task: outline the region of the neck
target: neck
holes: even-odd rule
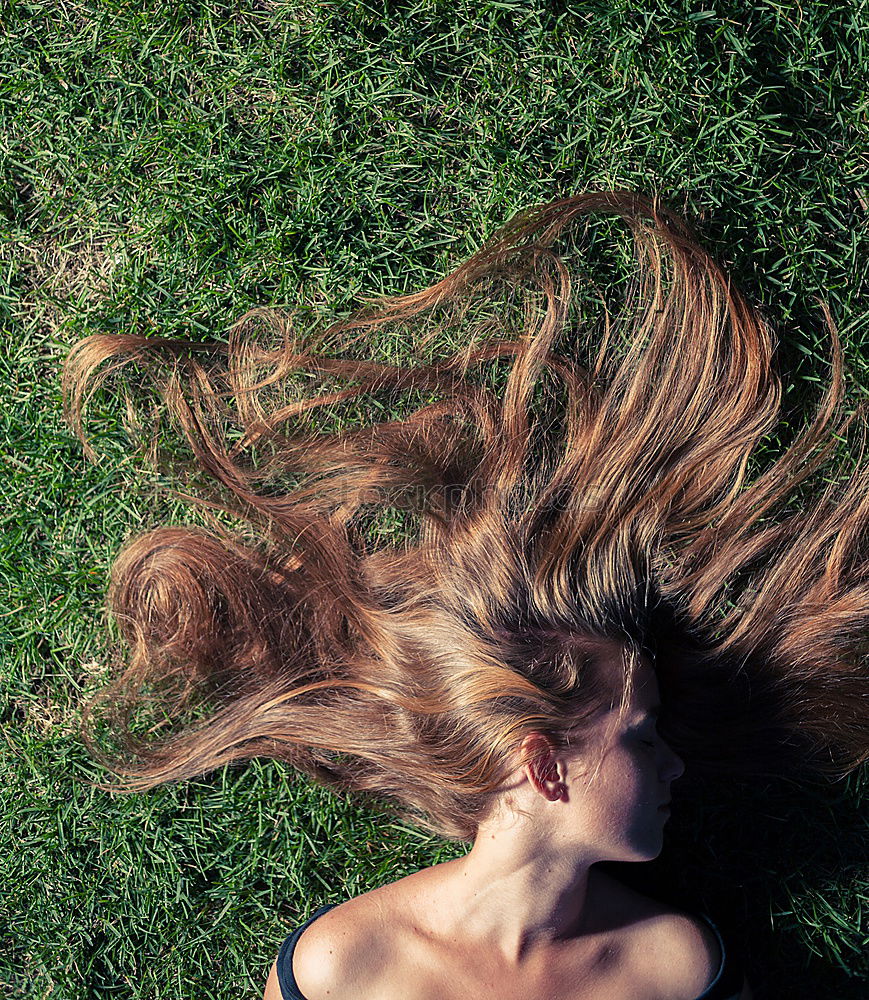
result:
[[[599,858],[582,857],[559,850],[557,845],[541,843],[530,836],[520,837],[502,830],[480,833],[471,851],[463,858],[448,863],[447,896],[442,913],[448,914],[446,931],[465,947],[469,943],[501,956],[508,966],[525,966],[535,957],[550,949],[600,929],[601,908],[595,894],[601,882],[590,866]]]

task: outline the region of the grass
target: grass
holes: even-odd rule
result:
[[[283,934],[312,911],[464,852],[395,823],[386,812],[344,801],[269,761],[127,799],[94,792],[82,780],[100,776],[74,735],[81,700],[104,676],[108,657],[101,608],[111,557],[128,534],[180,512],[132,458],[110,408],[94,424],[101,460],[89,466],[61,422],[58,371],[68,346],[89,333],[122,331],[201,338],[219,334],[252,304],[303,305],[313,316],[343,314],[364,295],[420,290],[456,266],[517,209],[590,187],[627,186],[661,193],[694,220],[707,246],[780,325],[787,400],[798,416],[828,378],[827,347],[816,296],[824,296],[838,322],[854,384],[866,384],[869,163],[867,139],[868,4],[694,3],[435,2],[367,3],[7,2],[0,13],[0,248],[2,516],[0,539],[0,709],[3,713],[0,809],[0,985],[15,998],[258,997]],[[698,791],[672,820],[658,878],[692,892],[745,942],[757,997],[858,998],[868,980],[865,772],[830,790],[732,784]],[[377,348],[397,358],[405,345],[384,339]],[[611,268],[613,249],[593,250]]]

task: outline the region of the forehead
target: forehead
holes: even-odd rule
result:
[[[648,706],[660,704],[660,690],[656,673],[651,664],[645,658],[641,658],[635,675],[634,700],[639,700],[643,707]]]
[[[631,654],[628,648],[614,642],[602,643],[594,651],[591,656],[599,677],[603,680],[614,690],[621,691],[624,681],[626,663]],[[645,653],[635,652],[634,689],[645,688],[657,688],[657,678],[652,661]]]
[[[629,654],[627,650],[615,644],[611,644],[608,648],[603,648],[596,658],[599,675],[609,693],[609,704],[605,701],[601,708],[602,714],[607,715],[618,713],[624,688],[625,661]],[[641,654],[637,656],[633,679],[631,697],[628,702],[628,710],[633,713],[642,713],[660,704],[660,691],[656,673],[649,658]]]

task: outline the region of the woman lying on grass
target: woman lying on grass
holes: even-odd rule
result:
[[[203,344],[128,336],[91,336],[72,350],[65,373],[70,418],[82,438],[83,403],[107,374],[127,365],[148,367],[202,474],[191,479],[203,509],[234,515],[246,529],[232,533],[215,513],[212,528],[162,527],[132,541],[115,562],[109,604],[130,651],[127,667],[96,702],[108,709],[124,752],[108,756],[96,745],[93,703],[85,714],[84,739],[131,792],[256,757],[279,758],[334,789],[391,803],[402,818],[453,841],[474,842],[469,853],[316,912],[285,939],[266,982],[266,1000],[486,1000],[683,1000],[751,997],[740,960],[711,919],[646,897],[595,866],[604,861],[641,862],[658,857],[675,784],[687,766],[702,773],[768,773],[795,762],[823,777],[844,777],[867,759],[867,674],[862,656],[869,618],[866,560],[861,556],[869,513],[869,471],[844,472],[815,500],[774,521],[769,514],[826,459],[858,412],[842,416],[842,355],[832,321],[833,379],[816,416],[781,457],[750,480],[746,468],[756,446],[776,423],[782,396],[770,330],[698,244],[689,225],[657,201],[621,191],[586,193],[523,211],[449,277],[420,293],[377,299],[315,337],[297,333],[294,318],[258,309],[238,321],[228,342]],[[554,247],[593,214],[624,218],[635,240],[636,273],[618,322],[606,319],[596,351],[575,307],[590,286]],[[148,703],[176,721],[195,705],[208,711],[156,740],[136,737],[132,711]],[[403,325],[415,364],[395,366],[371,360],[374,337]],[[335,413],[374,394],[391,402],[385,420]],[[461,341],[435,360],[423,350],[452,324]]]

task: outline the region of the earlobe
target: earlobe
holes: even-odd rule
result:
[[[558,768],[554,765],[553,770],[553,776],[551,780],[554,782],[554,792],[553,796],[554,800],[565,800],[567,797],[567,785],[565,781],[561,780]]]
[[[566,789],[563,783],[557,783],[554,787],[548,794],[553,801],[557,801],[564,798]]]

